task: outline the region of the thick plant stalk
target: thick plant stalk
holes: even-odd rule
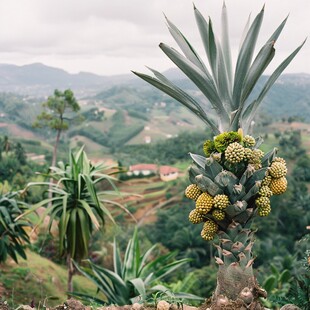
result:
[[[253,240],[254,232],[249,229],[242,229],[240,224],[236,223],[232,223],[228,228],[226,233],[222,232],[218,232],[220,239],[219,245],[216,245],[219,253],[219,257],[216,257],[216,261],[219,266],[217,277],[217,286],[212,298],[213,309],[217,309],[217,307],[232,305],[246,307],[250,307],[250,309],[260,309],[261,305],[259,301],[259,297],[267,297],[266,291],[259,287],[252,267],[254,260],[252,253]],[[244,240],[246,237],[246,240],[243,244],[241,241],[233,242],[235,240]],[[237,229],[240,231],[236,233]]]

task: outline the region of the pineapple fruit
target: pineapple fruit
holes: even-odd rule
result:
[[[218,256],[214,258],[219,266],[217,286],[212,298],[211,309],[263,309],[258,297],[266,297],[266,292],[260,288],[253,273],[252,265],[254,260],[252,255],[253,237],[254,233],[251,229],[251,223],[256,216],[265,218],[272,210],[269,197],[284,193],[287,188],[286,174],[287,170],[285,160],[276,156],[276,148],[265,154],[259,148],[263,140],[250,135],[251,127],[258,108],[267,93],[277,79],[303,46],[304,42],[283,61],[270,76],[256,98],[249,97],[255,85],[275,55],[275,44],[286,22],[286,18],[272,34],[253,59],[256,44],[264,14],[264,7],[250,25],[246,26],[235,68],[233,73],[228,30],[227,10],[224,3],[222,11],[222,30],[221,41],[217,38],[213,28],[211,19],[206,20],[194,5],[194,14],[209,63],[207,67],[183,33],[167,18],[167,27],[184,55],[165,44],[161,43],[160,48],[198,88],[207,100],[199,101],[156,70],[150,69],[155,76],[134,72],[138,76],[178,101],[190,110],[212,130],[215,139],[204,141],[203,149],[205,156],[190,153],[193,163],[189,170],[190,184],[184,194],[195,201],[195,209],[190,212],[189,219],[193,224],[202,224],[201,237],[207,241],[213,241],[218,251]],[[211,103],[212,111],[207,103]]]

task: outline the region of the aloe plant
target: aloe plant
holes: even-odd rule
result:
[[[138,301],[146,301],[148,296],[159,291],[166,293],[170,290],[166,287],[157,283],[165,277],[186,264],[190,259],[175,260],[177,252],[173,252],[153,258],[156,245],[154,245],[142,254],[140,248],[137,229],[135,229],[133,236],[128,242],[123,261],[115,239],[113,245],[113,260],[114,272],[108,269],[97,265],[90,260],[87,260],[87,267],[83,267],[80,264],[74,263],[76,267],[80,272],[97,286],[99,292],[101,292],[107,299],[103,300],[97,297],[74,292],[72,295],[90,301],[95,301],[101,304],[109,304],[124,305],[131,304]],[[175,293],[174,295],[181,298],[202,299],[191,294]]]
[[[19,193],[17,192],[11,192],[0,195],[0,263],[5,262],[9,255],[17,264],[18,260],[18,255],[25,259],[26,259],[26,254],[24,248],[25,244],[29,243],[29,237],[27,233],[26,228],[31,226],[30,223],[24,220],[16,220],[18,216],[27,210],[28,206],[24,203],[16,199]]]
[[[204,146],[205,157],[190,153],[193,163],[189,170],[191,184],[185,191],[186,196],[195,201],[196,207],[189,215],[189,220],[194,224],[203,223],[202,238],[208,241],[215,240],[218,255],[215,259],[219,267],[217,278],[217,286],[211,300],[210,309],[263,309],[258,297],[266,297],[267,293],[257,283],[252,267],[254,260],[252,249],[254,242],[254,233],[251,228],[254,217],[267,216],[271,211],[270,196],[281,194],[287,189],[287,181],[285,177],[287,170],[285,160],[276,156],[276,148],[265,154],[259,148],[263,140],[250,136],[251,125],[261,103],[272,86],[283,71],[290,63],[305,43],[301,44],[284,60],[278,66],[259,90],[258,95],[254,96],[253,89],[275,55],[275,44],[285,25],[287,18],[279,25],[254,57],[256,45],[264,15],[264,7],[252,21],[246,24],[235,66],[233,71],[230,47],[227,9],[224,3],[222,10],[222,34],[220,40],[214,31],[211,17],[207,21],[194,5],[194,13],[208,61],[207,66],[189,41],[170,20],[166,19],[169,30],[183,54],[163,43],[159,47],[181,71],[197,86],[205,100],[197,99],[182,89],[158,71],[151,69],[153,76],[137,72],[133,73],[181,103],[209,126],[214,134],[214,139],[205,141]]]
[[[73,291],[72,280],[74,269],[71,259],[78,261],[88,257],[88,252],[89,242],[93,231],[101,229],[107,216],[114,223],[114,219],[106,205],[107,203],[115,205],[124,209],[121,205],[105,198],[108,195],[115,194],[117,190],[113,183],[114,178],[104,173],[105,167],[103,163],[96,164],[92,164],[82,147],[77,153],[70,152],[68,163],[59,162],[57,167],[50,167],[50,173],[45,176],[51,178],[54,182],[33,182],[28,184],[26,190],[31,187],[36,186],[48,186],[48,190],[53,197],[44,199],[36,204],[26,212],[22,216],[35,211],[41,207],[46,207],[37,225],[38,227],[48,215],[48,229],[50,230],[53,224],[57,224],[59,232],[59,254],[66,257],[68,269],[68,292]],[[108,181],[114,186],[114,190],[98,192],[96,186],[102,181]]]

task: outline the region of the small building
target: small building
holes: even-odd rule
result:
[[[179,172],[177,168],[169,166],[161,166],[159,170],[161,180],[165,181],[165,182],[174,180],[178,178],[178,176]]]
[[[151,143],[152,139],[151,140],[151,136],[144,136],[144,142],[147,144]]]
[[[157,174],[158,172],[158,166],[154,164],[137,164],[129,167],[129,169],[127,173],[130,176],[149,176],[153,174]]]
[[[144,176],[159,175],[162,181],[169,181],[174,180],[178,178],[178,172],[179,172],[177,168],[169,166],[159,166],[155,164],[136,164],[138,165],[133,165],[129,167],[129,169],[127,173],[128,176]]]

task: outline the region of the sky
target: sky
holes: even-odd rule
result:
[[[202,57],[206,59],[193,12],[193,3],[206,18],[211,17],[216,33],[220,34],[220,17],[222,4],[222,0],[57,0],[0,0],[0,63],[23,65],[38,62],[74,73],[83,71],[104,75],[128,74],[131,70],[147,72],[146,66],[162,71],[174,66],[157,45],[162,42],[177,48],[176,44],[168,31],[164,15],[178,27]],[[276,45],[276,54],[268,73],[274,68],[310,34],[310,0],[226,0],[230,30],[230,37],[234,63],[244,27],[250,13],[253,20],[265,3],[265,14],[258,43],[259,47],[264,43],[285,17],[289,14],[289,19]],[[310,73],[310,42],[306,42],[304,47],[286,70],[286,73]]]

